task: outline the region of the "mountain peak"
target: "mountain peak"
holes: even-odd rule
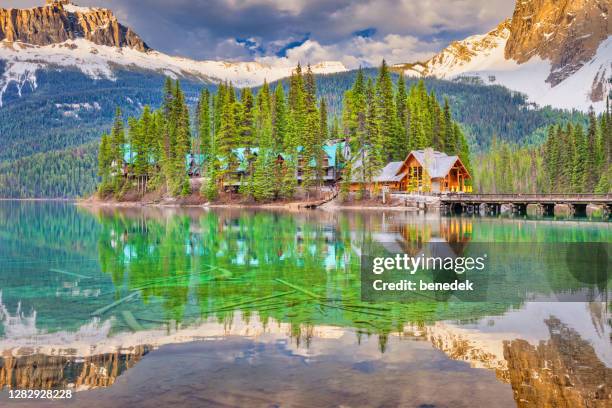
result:
[[[142,52],[149,51],[148,47],[141,38],[128,27],[121,25],[115,15],[109,9],[80,7],[67,0],[47,0],[45,6],[26,9],[0,9],[0,41],[11,42],[19,42],[39,46],[43,46],[62,43],[70,40],[85,39],[95,44],[121,48],[126,47]]]
[[[592,105],[598,110],[603,110],[612,82],[612,22],[609,18],[610,0],[518,0],[512,18],[503,22],[495,29],[484,35],[475,35],[461,41],[455,41],[428,61],[409,64],[398,64],[396,68],[413,75],[453,79],[468,77],[485,83],[503,85],[527,95],[531,101],[543,106],[549,105],[561,108],[576,108],[585,110]]]
[[[416,74],[422,76],[433,76],[441,78],[446,78],[452,75],[459,70],[464,71],[469,70],[477,61],[483,57],[489,57],[505,44],[510,34],[511,19],[507,19],[501,23],[495,28],[489,32],[483,35],[474,35],[463,40],[459,41],[453,41],[450,45],[430,59],[426,61],[409,64],[396,64],[394,68],[406,71],[407,74]]]
[[[515,60],[519,63],[524,63],[530,60],[534,55],[552,62],[552,70],[547,80],[554,87],[577,71],[594,57],[599,45],[607,39],[612,33],[612,21],[609,17],[610,0],[523,0],[517,2],[510,28],[511,33],[505,49],[506,58]]]

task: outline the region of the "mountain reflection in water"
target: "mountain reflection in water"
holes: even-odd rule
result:
[[[528,303],[520,292],[510,297],[504,287],[495,288],[503,302],[455,303],[366,304],[360,301],[360,256],[365,247],[386,251],[414,253],[429,242],[446,242],[459,253],[475,242],[612,242],[610,224],[426,217],[395,213],[300,213],[224,210],[215,211],[140,209],[80,211],[69,205],[48,203],[0,203],[0,388],[75,388],[81,390],[113,386],[107,389],[79,393],[75,405],[102,396],[114,397],[127,389],[119,379],[125,376],[135,388],[144,377],[150,380],[141,391],[152,397],[166,378],[150,378],[139,367],[163,357],[166,375],[182,376],[180,358],[173,361],[173,353],[201,347],[218,356],[214,349],[225,350],[230,354],[215,365],[204,360],[191,368],[199,375],[213,374],[230,388],[239,372],[233,369],[250,362],[253,376],[280,384],[265,396],[257,395],[262,404],[298,400],[308,393],[293,386],[293,394],[282,393],[280,376],[302,377],[298,368],[280,368],[276,377],[265,373],[266,363],[289,359],[330,374],[342,392],[305,375],[297,382],[324,406],[331,396],[369,406],[389,404],[470,406],[470,398],[452,387],[476,387],[475,399],[486,405],[496,400],[499,406],[608,406],[612,399],[609,303]],[[554,290],[581,290],[581,285],[543,262],[539,272],[546,275]],[[241,405],[261,383],[253,377],[239,384],[246,393],[213,401]],[[360,394],[368,384],[382,388],[402,385],[407,391]],[[204,399],[207,389],[202,380],[191,387],[191,396]],[[529,288],[530,271],[516,270],[516,279]],[[417,373],[429,382],[419,395],[414,383]],[[245,364],[243,347],[258,349]],[[126,394],[125,398],[137,406],[147,406],[147,399],[133,400]],[[449,390],[445,398],[433,391],[444,384]],[[434,364],[419,363],[418,354],[430,356]],[[397,381],[384,384],[372,378],[392,378],[397,373]],[[178,390],[189,380],[173,379]],[[191,341],[216,340],[201,346]],[[399,381],[401,374],[413,380]]]

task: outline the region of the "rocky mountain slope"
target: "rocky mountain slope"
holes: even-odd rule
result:
[[[585,110],[592,106],[599,110],[605,107],[605,98],[611,90],[612,68],[612,25],[609,15],[612,4],[611,0],[518,0],[513,16],[485,35],[477,35],[453,43],[428,61],[410,64],[400,64],[395,67],[409,75],[430,76],[449,79],[475,77],[486,84],[499,84],[527,94],[532,102],[542,105]]]
[[[129,28],[121,25],[110,10],[99,8],[88,8],[75,6],[67,0],[47,0],[47,6],[28,9],[0,9],[0,40],[8,42],[20,42],[40,46],[52,45],[79,38],[85,39],[95,44],[116,47],[128,47],[142,52],[146,52],[149,48],[140,37]]]
[[[239,86],[258,86],[265,80],[272,81],[289,75],[293,68],[290,64],[274,66],[253,62],[196,61],[190,59],[170,56],[150,49],[144,41],[129,28],[121,25],[110,9],[77,7],[68,0],[48,0],[45,6],[28,9],[0,9],[0,61],[4,61],[4,69],[0,78],[0,107],[3,96],[9,86],[16,86],[20,95],[23,87],[35,89],[37,85],[37,71],[58,68],[76,68],[94,79],[114,79],[117,70],[142,71],[211,84],[227,80]],[[323,62],[312,66],[314,73],[328,73],[346,71],[345,67],[339,62]]]

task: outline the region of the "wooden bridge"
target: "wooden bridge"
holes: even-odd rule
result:
[[[443,211],[451,213],[470,213],[475,214],[480,213],[483,208],[485,213],[491,215],[499,215],[503,205],[513,213],[520,215],[526,215],[528,205],[534,206],[539,214],[547,216],[554,215],[556,205],[566,205],[571,215],[581,216],[586,214],[586,210],[588,205],[600,206],[605,216],[612,214],[612,194],[464,194],[458,193],[454,194],[440,194],[440,200]]]

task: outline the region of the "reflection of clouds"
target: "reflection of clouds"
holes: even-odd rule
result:
[[[0,337],[0,354],[7,352],[18,354],[31,354],[39,352],[46,354],[62,354],[62,348],[69,354],[73,354],[72,348],[79,350],[95,350],[97,342],[108,338],[111,328],[111,319],[101,322],[97,317],[80,327],[76,332],[63,331],[54,333],[46,333],[36,327],[37,312],[33,310],[31,314],[27,315],[22,311],[20,301],[14,316],[9,312],[7,306],[2,303],[2,293],[0,290],[0,321],[4,329],[4,335]],[[87,352],[81,355],[88,355]]]
[[[2,299],[2,291],[0,291],[0,321],[4,328],[4,337],[11,338],[15,338],[32,336],[36,334],[36,312],[34,309],[28,317],[21,309],[21,302],[18,303],[17,309],[14,315],[11,315],[6,305],[3,304]]]
[[[309,336],[309,341],[290,342],[294,331],[292,325],[269,318],[264,323],[254,314],[247,319],[239,312],[235,312],[231,324],[220,323],[215,319],[178,328],[167,326],[130,333],[110,334],[111,320],[101,321],[95,319],[74,333],[63,332],[50,334],[39,333],[35,328],[0,340],[0,352],[11,351],[19,355],[19,349],[51,354],[68,349],[80,356],[113,352],[120,349],[125,350],[146,344],[155,348],[164,345],[203,340],[215,341],[231,337],[242,337],[264,342],[286,341],[292,343],[287,346],[293,353],[306,357],[317,357],[347,350],[347,359],[352,355],[361,358],[374,358],[381,355],[377,335],[362,334],[359,347],[354,348],[358,335],[355,329],[324,325],[300,326],[303,334]],[[551,333],[544,322],[553,315],[578,333],[583,339],[591,344],[599,358],[608,366],[612,365],[612,352],[609,341],[611,333],[609,325],[594,324],[591,305],[583,303],[527,303],[523,309],[510,311],[500,316],[484,318],[473,323],[438,322],[422,326],[406,325],[401,332],[390,333],[387,351],[381,358],[390,362],[406,357],[397,356],[395,349],[397,345],[409,340],[427,340],[453,358],[469,362],[474,367],[503,369],[505,365],[503,350],[505,340],[523,339],[534,345],[549,338]]]

